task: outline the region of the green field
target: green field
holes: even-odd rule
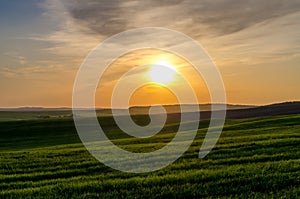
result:
[[[132,174],[120,172],[107,167],[96,160],[88,153],[81,143],[76,133],[72,118],[57,118],[16,121],[0,121],[0,159],[0,198],[300,198],[300,115],[292,115],[243,119],[227,120],[224,130],[218,143],[208,156],[203,159],[197,158],[201,144],[207,129],[208,120],[200,123],[197,137],[187,152],[174,163],[163,169],[148,174]],[[103,124],[108,136],[120,147],[130,151],[141,152],[151,151],[162,147],[172,139],[178,127],[177,121],[169,120],[167,125],[162,132],[149,139],[142,139],[130,138],[119,131],[110,117],[101,117],[99,122]],[[145,120],[144,116],[136,116],[136,120],[141,123]]]

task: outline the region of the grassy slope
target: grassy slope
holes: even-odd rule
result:
[[[220,197],[237,197],[252,198],[273,197],[300,198],[300,116],[281,116],[273,117],[232,120],[227,121],[224,131],[217,145],[211,153],[204,159],[197,158],[202,139],[206,131],[207,122],[201,124],[197,138],[184,156],[171,165],[161,170],[146,174],[129,174],[116,171],[105,166],[97,161],[87,152],[78,139],[72,121],[68,119],[55,119],[14,122],[0,122],[0,133],[0,198],[31,198],[35,197],[52,198],[110,198],[118,197],[141,198],[164,198],[175,197],[179,198]],[[105,128],[110,130],[109,135],[121,147],[131,151],[148,151],[153,145],[161,147],[175,135],[171,131],[177,129],[176,124],[170,123],[164,132],[150,139],[143,140],[130,139],[119,133],[117,129],[113,128],[113,122],[108,118],[101,118],[101,122],[106,125]],[[120,135],[125,138],[116,140]]]

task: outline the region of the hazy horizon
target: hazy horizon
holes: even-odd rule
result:
[[[181,105],[188,106],[193,106],[197,105],[202,106],[208,106],[213,105],[210,103],[205,103],[201,104],[173,104],[147,105],[139,105],[135,106],[135,105],[127,107],[114,107],[117,109],[139,108],[147,108],[153,106],[161,106],[159,105],[166,106],[183,106]],[[0,107],[0,109],[66,109],[70,110],[72,109],[71,105],[70,107],[60,106],[46,107],[48,106],[19,106],[17,107]],[[278,104],[295,103],[300,103],[300,99],[299,101],[286,101],[278,102],[263,104],[234,104],[226,103],[225,105],[229,106],[244,107],[256,107],[274,105]],[[111,107],[94,107],[97,109],[111,109]],[[87,107],[81,107],[77,108],[73,107],[76,109],[91,109]],[[216,105],[222,105],[224,104],[218,103],[213,103]]]

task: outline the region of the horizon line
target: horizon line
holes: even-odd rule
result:
[[[213,105],[211,104],[217,105],[236,106],[249,106],[256,107],[272,105],[290,103],[300,103],[300,100],[295,100],[297,101],[286,101],[276,102],[264,104],[255,104],[257,105],[251,104],[244,104],[226,103],[227,104],[219,103],[213,103],[193,104],[188,104],[190,103],[182,104],[162,104],[161,106],[169,106],[196,105]],[[62,106],[60,107],[55,107],[37,106],[20,106],[16,107],[0,107],[0,109],[65,109],[69,110],[76,109],[112,109],[112,107],[81,107],[75,108]],[[117,107],[114,109],[121,109],[140,108],[145,108],[153,106],[159,106],[161,105],[134,105],[127,108],[125,107]]]

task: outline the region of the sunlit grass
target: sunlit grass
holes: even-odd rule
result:
[[[56,119],[15,122],[1,122],[0,146],[1,150],[0,159],[0,198],[31,198],[35,197],[50,198],[118,198],[122,197],[135,198],[200,198],[233,197],[252,198],[273,197],[298,198],[300,194],[300,116],[281,116],[227,121],[221,137],[218,143],[211,153],[203,159],[198,159],[197,157],[207,126],[207,121],[202,122],[196,139],[185,154],[174,163],[161,170],[146,174],[130,174],[113,170],[100,163],[89,154],[80,142],[71,119]],[[109,132],[111,137],[117,145],[133,151],[137,150],[141,152],[146,151],[153,147],[161,147],[173,137],[178,124],[170,121],[166,129],[151,139],[142,140],[125,136],[106,119],[106,128],[116,129]]]

